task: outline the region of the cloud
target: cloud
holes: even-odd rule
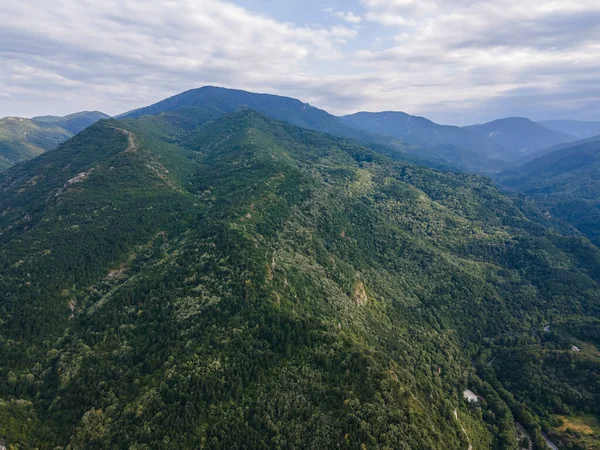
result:
[[[406,90],[409,85],[411,72],[422,87],[412,86],[406,94],[407,103],[422,112],[439,115],[442,109],[477,112],[482,115],[489,114],[490,104],[499,108],[495,115],[505,113],[511,104],[513,115],[525,110],[535,117],[575,113],[575,104],[582,104],[591,86],[586,80],[600,69],[600,5],[597,1],[583,0],[577,2],[556,0],[495,0],[489,3],[472,0],[362,0],[363,5],[367,10],[365,19],[395,31],[395,44],[384,49],[356,51],[355,57],[367,64],[377,64],[382,71],[395,74],[387,83]],[[580,98],[578,102],[564,102],[565,97]],[[536,93],[524,96],[524,92]]]
[[[343,57],[339,47],[356,36],[357,31],[343,26],[321,27],[301,27],[253,14],[231,3],[217,0],[130,0],[126,2],[118,0],[63,0],[58,6],[45,0],[33,0],[26,2],[7,2],[0,6],[0,21],[4,24],[0,31],[0,63],[3,68],[0,79],[3,91],[17,94],[36,89],[42,98],[52,94],[72,96],[80,88],[80,95],[90,98],[97,96],[108,104],[113,103],[111,113],[133,100],[147,101],[151,90],[157,93],[151,97],[172,93],[176,89],[207,83],[252,86],[267,86],[274,80],[306,71],[324,61],[330,62]]]
[[[361,17],[350,11],[348,12],[340,11],[335,12],[336,17],[340,18],[345,21],[352,24],[357,24],[361,23],[363,19]]]
[[[442,122],[465,123],[485,120],[501,115],[530,115],[533,119],[580,115],[592,120],[599,117],[597,75],[600,71],[600,4],[595,0],[496,0],[484,3],[478,0],[362,0],[349,11],[326,10],[330,19],[334,16],[348,23],[302,26],[256,13],[224,0],[64,0],[52,4],[44,0],[3,2],[0,6],[0,66],[0,115],[33,115],[70,112],[80,109],[98,109],[114,114],[142,106],[190,88],[211,84],[293,96],[338,114],[362,110],[399,110],[425,115]]]

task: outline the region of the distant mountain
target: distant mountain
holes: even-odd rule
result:
[[[70,132],[56,125],[24,118],[10,117],[0,119],[0,171],[22,161],[32,158],[44,152],[55,148],[73,135]]]
[[[507,149],[504,159],[511,161],[515,161],[519,159],[556,145],[578,140],[575,136],[570,135],[549,129],[528,119],[515,117],[495,120],[489,123],[464,127],[465,129],[473,132],[490,139],[501,145]]]
[[[495,142],[459,127],[453,126],[440,125],[422,117],[409,115],[402,112],[381,112],[375,113],[362,112],[341,117],[344,122],[373,133],[398,137],[408,143],[428,147],[439,145],[446,145],[459,146],[466,149],[491,156],[503,150],[501,146]]]
[[[440,125],[422,117],[409,115],[402,112],[389,111],[376,113],[362,112],[341,117],[345,123],[372,133],[397,137],[406,143],[430,149],[429,153],[444,159],[450,164],[456,165],[466,171],[477,172],[495,172],[510,166],[505,162],[501,161],[506,149],[494,141],[459,127]]]
[[[448,143],[446,139],[404,141],[392,133],[383,133],[379,130],[371,131],[346,118],[341,118],[296,99],[268,94],[258,94],[245,91],[206,86],[179,94],[150,106],[138,109],[117,117],[121,119],[144,117],[149,121],[155,121],[155,126],[151,128],[153,133],[160,132],[162,139],[170,135],[172,139],[177,140],[182,127],[194,127],[202,123],[219,118],[226,114],[244,109],[251,109],[291,124],[312,130],[353,139],[363,143],[377,144],[377,150],[395,159],[407,159],[440,169],[479,172],[496,172],[507,167],[505,163],[491,159],[479,148],[497,146],[493,141],[480,145],[473,145],[467,149],[451,145],[461,139],[455,139]],[[459,129],[459,132],[477,142],[484,142],[481,138]],[[151,119],[162,114],[166,114],[166,118]]]
[[[71,137],[96,122],[110,117],[102,113],[96,111],[92,112],[81,112],[62,117],[52,116],[35,117],[31,119],[15,117],[0,118],[0,170],[3,170],[15,164],[35,157],[46,151],[54,149]]]
[[[550,213],[570,223],[596,243],[600,245],[600,136],[576,143],[572,146],[564,146],[530,161],[516,169],[509,170],[498,175],[497,179],[505,187],[534,197],[546,207]]]
[[[538,123],[547,128],[567,134],[575,136],[581,139],[584,139],[600,135],[600,121],[595,122],[564,120],[552,120],[548,121],[542,121]]]
[[[344,124],[341,119],[311,105],[292,98],[210,86],[184,92],[147,107],[141,108],[118,116],[119,119],[132,118],[157,115],[163,113],[177,112],[180,117],[193,118],[193,125],[218,118],[230,113],[244,109],[250,109],[267,115],[275,119],[284,121],[300,127],[339,136],[349,137],[362,141],[374,140],[372,136],[365,132]]]
[[[518,449],[515,420],[526,427],[537,449],[544,446],[541,426],[550,416],[570,411],[596,412],[600,403],[600,359],[595,351],[600,330],[600,251],[584,239],[548,231],[544,217],[528,202],[503,194],[486,177],[441,172],[385,157],[349,139],[302,129],[247,109],[192,127],[203,119],[173,112],[134,119],[100,121],[52,151],[0,173],[0,438],[5,448],[134,449],[444,449]],[[477,406],[463,397],[467,387],[481,397]],[[575,343],[586,351],[571,352]]]
[[[32,120],[44,122],[53,124],[65,129],[74,135],[82,131],[86,128],[100,120],[107,119],[111,117],[99,111],[85,111],[63,116],[41,116],[32,118]]]
[[[571,148],[578,147],[587,144],[596,143],[600,143],[600,135],[596,135],[588,138],[567,143],[554,146],[533,154],[528,155],[520,159],[515,162],[515,167],[521,166],[527,163],[544,155],[552,153],[556,151]]]

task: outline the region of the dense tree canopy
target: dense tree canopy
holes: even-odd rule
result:
[[[387,158],[354,142],[276,122],[252,111],[237,112],[209,123],[183,113],[97,123],[56,150],[0,174],[0,438],[16,448],[66,448],[75,449],[234,448],[466,449],[518,449],[515,419],[525,427],[537,448],[543,448],[542,428],[551,429],[554,415],[580,411],[598,415],[600,360],[595,346],[600,344],[600,251],[581,236],[562,236],[544,225],[544,217],[529,204],[502,194],[484,177],[444,173]],[[482,398],[476,403],[467,403],[462,394],[467,386]]]

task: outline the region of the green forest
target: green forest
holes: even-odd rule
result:
[[[442,172],[382,155],[379,147],[296,127],[247,109],[219,117],[184,107],[154,116],[100,121],[54,150],[0,173],[0,437],[7,449],[407,449],[493,449],[546,448],[544,434],[563,449],[600,448],[587,436],[563,425],[562,417],[600,416],[600,250],[585,237],[570,230],[525,197],[503,193],[486,177]],[[479,396],[471,403],[462,394],[467,388]],[[516,422],[527,432],[519,437]]]

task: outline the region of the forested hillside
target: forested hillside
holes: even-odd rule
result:
[[[579,235],[561,236],[546,226],[548,219],[528,202],[501,194],[487,178],[438,172],[406,162],[393,161],[353,141],[302,129],[245,109],[210,121],[189,111],[97,123],[55,150],[0,173],[0,439],[19,448],[114,449],[197,448],[518,449],[515,419],[526,428],[537,448],[544,448],[541,427],[550,432],[560,426],[556,414],[600,413],[600,320],[600,251]],[[471,404],[462,395],[467,387],[481,397]]]
[[[177,140],[182,130],[192,128],[200,124],[246,108],[258,111],[272,118],[315,131],[353,139],[369,147],[377,146],[377,151],[397,160],[410,160],[416,163],[443,170],[479,173],[496,173],[511,166],[507,162],[494,158],[493,149],[500,155],[502,147],[493,141],[457,127],[444,127],[422,118],[417,118],[420,125],[414,133],[404,133],[401,127],[393,127],[394,121],[384,127],[372,126],[359,116],[336,117],[325,111],[293,98],[208,86],[179,94],[149,106],[121,115],[121,119],[139,118],[154,123],[148,128],[156,128],[162,133],[160,137]]]
[[[428,155],[434,155],[437,159],[463,171],[473,173],[495,173],[512,166],[504,160],[507,149],[488,137],[477,134],[460,127],[439,125],[423,117],[412,116],[402,112],[395,112],[391,111],[376,113],[362,112],[341,117],[345,123],[375,134],[393,136],[408,144],[416,145],[426,149]]]
[[[600,122],[564,120],[550,120],[540,122],[541,125],[547,128],[575,136],[581,139],[585,139],[600,135]]]
[[[526,118],[516,117],[511,117],[492,121],[484,124],[468,126],[465,129],[490,139],[501,145],[507,150],[504,156],[505,160],[514,162],[533,155],[550,147],[576,141],[577,137],[562,132],[547,128]]]
[[[10,117],[0,119],[0,170],[3,170],[17,163],[34,157],[48,150],[55,148],[73,135],[64,129],[54,125],[22,118]]]
[[[600,244],[600,139],[593,138],[577,143],[571,147],[565,146],[548,153],[527,163],[516,169],[507,171],[499,175],[498,179],[502,185],[516,191],[524,193],[534,198],[539,202],[553,215],[561,218],[598,244]]]
[[[75,113],[64,116],[41,116],[32,118],[32,120],[42,122],[51,123],[65,129],[71,133],[76,134],[82,131],[91,125],[101,120],[108,119],[110,116],[98,111],[83,111],[81,112]]]
[[[30,119],[15,117],[7,117],[0,120],[0,171],[20,162],[33,158],[49,150],[53,150],[68,139],[94,123],[109,117],[102,113],[96,112],[82,112],[63,117],[51,116],[38,117]]]

